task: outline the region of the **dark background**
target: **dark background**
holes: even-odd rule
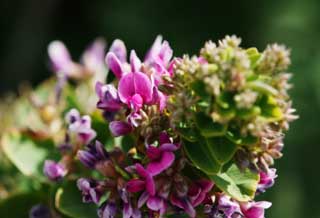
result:
[[[320,71],[320,1],[316,0],[218,1],[211,1],[167,0],[157,1],[145,0],[141,1],[107,0],[99,0],[95,1],[83,0],[74,1],[70,0],[0,0],[0,25],[1,29],[0,40],[0,97],[9,92],[16,91],[19,83],[23,81],[29,81],[36,85],[50,75],[46,50],[47,45],[51,40],[59,39],[65,42],[75,59],[79,57],[82,51],[88,43],[98,36],[105,37],[110,44],[116,37],[125,41],[129,49],[135,48],[141,57],[159,33],[163,35],[171,44],[177,57],[185,53],[197,53],[206,40],[211,39],[216,42],[227,34],[235,34],[243,38],[243,46],[249,47],[256,46],[261,50],[265,48],[267,43],[276,42],[283,43],[292,49],[292,65],[290,69],[294,74],[293,80],[294,88],[291,92],[296,107],[300,116],[299,120],[293,123],[286,139],[285,156],[276,163],[279,175],[276,185],[261,197],[273,202],[273,207],[267,211],[267,218],[320,218],[319,196],[320,192],[319,176],[320,145],[319,141],[320,131]]]

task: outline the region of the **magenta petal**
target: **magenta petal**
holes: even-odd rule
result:
[[[131,180],[127,182],[126,187],[127,191],[129,192],[136,193],[134,192],[139,192],[145,189],[145,185],[146,185],[145,181],[138,179],[131,179]]]
[[[146,189],[150,195],[154,196],[156,191],[155,188],[155,184],[152,176],[148,171],[144,169],[142,165],[137,163],[136,165],[135,163],[137,173],[142,177],[145,179],[146,185]]]
[[[164,143],[163,145],[162,143],[159,149],[162,151],[174,151],[178,149],[177,145],[170,143]]]
[[[119,80],[123,75],[125,73],[123,72],[122,65],[120,61],[114,53],[110,52],[109,52],[106,57],[106,62],[109,68]]]
[[[131,125],[123,121],[113,121],[109,124],[109,128],[113,136],[117,137],[118,136],[125,135],[131,132],[133,129]]]
[[[208,192],[213,188],[214,184],[212,181],[205,179],[203,179],[197,182],[201,187],[204,193],[205,191],[206,193]]]
[[[147,149],[146,153],[149,159],[152,160],[156,160],[160,158],[162,153],[160,149],[156,147],[152,146],[149,146]]]
[[[151,210],[155,211],[159,211],[163,204],[162,199],[160,197],[154,196],[153,197],[149,197],[148,201],[147,202],[147,207]]]
[[[150,80],[146,74],[140,72],[136,72],[134,73],[129,73],[123,76],[120,80],[118,87],[119,96],[121,101],[125,103],[130,103],[128,102],[135,94],[139,94],[142,97],[144,102],[147,103],[151,101],[152,99],[152,85]]]
[[[130,63],[132,72],[139,72],[141,67],[141,62],[139,58],[137,56],[135,51],[133,50],[132,49],[130,56]]]
[[[149,193],[150,195],[154,195],[155,193],[155,184],[152,176],[148,171],[143,168],[141,164],[136,164],[135,167],[136,165],[136,170],[139,175],[145,179],[146,185],[146,189]]]
[[[188,213],[188,215],[192,218],[196,217],[196,212],[195,210],[188,199],[186,198],[179,198],[174,195],[171,195],[171,196],[170,200],[173,205],[185,210],[186,213]]]
[[[265,210],[266,209],[270,207],[271,207],[272,204],[270,202],[264,201],[260,201],[262,202],[249,202],[242,205],[241,204],[241,209],[244,214],[246,218],[264,218]]]
[[[147,201],[149,197],[149,193],[146,191],[142,193],[138,200],[138,208],[141,208]]]
[[[109,51],[115,54],[118,59],[119,59],[121,63],[125,63],[126,62],[127,54],[126,48],[124,42],[121,40],[118,39],[114,40],[111,46]]]
[[[169,135],[165,132],[161,132],[159,138],[160,145],[167,143],[171,143],[171,141]]]
[[[159,174],[163,171],[170,167],[174,161],[175,157],[175,155],[171,152],[165,152],[167,151],[163,152],[161,157],[159,160],[150,162],[147,167],[147,169],[153,177],[154,176]]]
[[[159,101],[159,108],[161,112],[163,111],[167,104],[167,99],[168,97],[162,93],[163,92],[158,91]]]

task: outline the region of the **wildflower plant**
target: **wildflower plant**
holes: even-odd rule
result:
[[[240,45],[240,38],[227,36],[216,44],[210,41],[205,44],[198,55],[175,57],[169,43],[159,35],[143,59],[139,58],[134,50],[127,51],[125,44],[119,39],[115,40],[105,55],[105,42],[101,39],[96,40],[84,53],[79,63],[74,62],[63,42],[55,41],[48,46],[50,65],[56,76],[14,101],[16,109],[11,112],[15,118],[2,136],[2,148],[7,157],[25,176],[33,178],[39,194],[31,193],[27,196],[37,203],[29,212],[29,217],[114,218],[166,217],[251,218],[262,218],[272,203],[264,201],[255,202],[254,197],[261,194],[274,185],[277,176],[274,161],[282,156],[283,138],[289,127],[289,123],[297,118],[288,94],[290,74],[286,72],[290,63],[289,52],[284,46],[275,44],[269,46],[261,53],[255,48],[243,49]]]

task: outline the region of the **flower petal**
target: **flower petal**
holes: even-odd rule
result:
[[[50,43],[48,47],[48,54],[53,68],[55,72],[61,71],[65,73],[67,73],[68,70],[69,72],[70,67],[72,64],[71,56],[70,56],[69,52],[63,42],[59,41],[54,41]]]
[[[106,62],[110,70],[113,72],[115,76],[119,79],[123,76],[124,72],[122,68],[122,64],[115,54],[109,51],[106,57]]]
[[[130,54],[130,63],[132,72],[139,72],[141,67],[141,62],[139,58],[137,56],[135,51],[133,49]]]
[[[125,63],[126,61],[127,56],[127,52],[126,47],[123,41],[119,39],[115,39],[117,40],[114,40],[111,46],[109,51],[115,54],[118,59],[119,59],[121,63]]]
[[[101,70],[104,64],[104,57],[105,53],[106,43],[103,38],[98,38],[86,49],[81,59],[85,67],[94,72]]]
[[[132,126],[126,122],[122,121],[113,121],[109,124],[109,128],[113,136],[117,137],[123,135],[125,135],[129,133],[133,130]]]
[[[153,161],[148,164],[147,169],[153,177],[154,176],[159,174],[163,171],[170,167],[174,161],[175,157],[175,156],[172,152],[168,152],[166,151],[164,152],[163,152],[160,159],[158,160]]]
[[[148,201],[147,202],[147,207],[151,210],[155,211],[159,211],[163,204],[163,202],[161,198],[156,196],[152,196],[154,197],[149,197]]]
[[[140,196],[138,200],[138,208],[141,208],[147,201],[149,197],[149,193],[146,191],[144,192],[140,195]]]
[[[125,75],[120,79],[118,87],[118,93],[121,101],[124,103],[128,104],[131,99],[133,95],[138,94],[143,98],[144,103],[149,103],[152,99],[152,94],[153,90],[152,89],[152,85],[150,80],[146,74],[140,72],[136,72],[134,73],[129,73]]]
[[[127,182],[126,187],[127,191],[132,193],[139,192],[145,189],[146,184],[145,181],[138,179],[132,179]]]
[[[167,143],[171,143],[171,141],[169,135],[165,132],[161,132],[159,138],[160,145]]]

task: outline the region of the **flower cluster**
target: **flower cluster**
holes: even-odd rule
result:
[[[274,159],[282,157],[283,138],[290,122],[296,118],[287,90],[291,87],[288,81],[290,77],[286,70],[290,62],[289,52],[285,47],[274,44],[261,53],[255,48],[245,49],[240,47],[241,40],[235,36],[227,37],[217,44],[208,41],[197,56],[173,57],[173,52],[168,42],[158,36],[143,60],[138,57],[135,51],[131,50],[128,59],[126,45],[119,38],[113,42],[108,52],[104,55],[104,43],[100,40],[96,41],[82,57],[82,64],[74,63],[64,45],[58,41],[51,43],[48,50],[53,69],[58,74],[57,88],[58,104],[62,104],[63,96],[67,96],[68,110],[63,111],[66,125],[61,130],[65,137],[57,144],[61,155],[60,161],[47,160],[44,165],[44,173],[51,181],[72,180],[77,179],[76,185],[84,203],[96,204],[99,218],[181,217],[234,218],[264,218],[265,210],[272,205],[268,201],[254,202],[254,196],[261,194],[274,185],[276,177],[276,169],[272,167]],[[70,102],[68,80],[76,80],[81,84],[89,80],[95,93],[96,110],[87,110],[77,104],[77,99]],[[111,71],[102,77],[105,65]],[[89,113],[81,117],[79,111]]]

